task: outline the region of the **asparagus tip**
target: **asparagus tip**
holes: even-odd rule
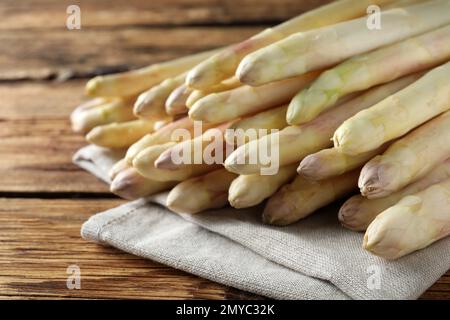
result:
[[[363,243],[363,248],[366,250],[371,252],[376,255],[380,248],[379,247],[381,243],[383,240],[385,233],[381,225],[377,219],[375,219],[368,227],[364,236]]]
[[[249,207],[254,205],[249,205],[247,200],[241,196],[245,196],[246,195],[233,194],[229,193],[228,201],[229,203],[233,208],[240,209]]]
[[[174,170],[178,169],[179,166],[172,161],[172,150],[169,149],[164,152],[155,160],[154,165],[156,168],[161,169],[170,170]]]
[[[308,155],[301,161],[297,169],[297,173],[306,179],[311,179],[309,180],[315,179],[315,176],[318,171],[319,165],[317,162],[317,159],[313,156],[315,155]]]
[[[290,216],[295,210],[289,202],[284,200],[283,193],[279,193],[270,198],[265,207],[262,216],[263,223],[271,225],[280,226],[285,226],[294,222],[295,221],[291,221]]]
[[[375,198],[379,198],[388,195],[390,191],[387,190],[388,184],[389,179],[384,178],[390,176],[388,173],[388,165],[382,164],[380,162],[381,156],[377,156],[366,164],[361,171],[360,176],[358,182],[358,186],[362,195],[370,199]]]
[[[358,227],[359,224],[357,219],[359,212],[358,208],[359,206],[354,202],[359,202],[359,200],[353,200],[352,198],[343,204],[338,213],[338,219],[341,224],[345,227],[351,230],[359,231],[363,231]]]
[[[167,198],[166,203],[167,207],[172,211],[178,213],[184,213],[191,214],[196,213],[196,211],[191,209],[189,203],[189,199],[187,202],[185,198],[186,197],[180,196],[180,195],[177,191],[177,189],[173,189],[169,194]]]
[[[252,71],[252,64],[249,60],[247,55],[241,62],[238,67],[236,71],[236,75],[239,81],[244,84],[251,85],[255,85],[256,83],[251,71]]]
[[[86,94],[90,96],[95,96],[97,92],[99,87],[99,83],[101,79],[101,77],[99,76],[97,76],[87,82],[85,89]]]
[[[195,88],[197,82],[199,81],[200,77],[196,69],[195,68],[188,72],[188,73],[186,76],[185,83],[187,87],[190,87]]]
[[[130,200],[134,200],[143,196],[142,184],[144,179],[134,168],[129,168],[119,172],[113,180],[110,186],[110,191],[115,194],[125,199]]]
[[[92,143],[96,144],[95,143],[98,139],[102,132],[102,128],[98,126],[92,129],[86,134],[85,138],[88,142]]]
[[[138,116],[142,115],[144,107],[146,104],[146,97],[143,95],[146,93],[142,93],[144,94],[139,95],[135,102],[134,106],[133,107],[133,111],[134,115]]]

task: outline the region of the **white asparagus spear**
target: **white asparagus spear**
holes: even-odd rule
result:
[[[169,78],[173,77],[188,70],[203,60],[218,52],[221,49],[217,49],[183,57],[169,61],[155,64],[142,68],[121,73],[103,76],[98,76],[90,80],[86,85],[86,93],[91,96],[106,96],[111,97],[136,95]]]
[[[386,197],[375,199],[368,199],[360,195],[356,195],[348,199],[342,206],[339,211],[338,217],[342,225],[349,229],[357,231],[365,231],[368,226],[375,218],[380,213],[397,203],[403,197],[416,193],[425,189],[432,185],[447,179],[450,178],[450,158],[443,163],[440,164],[423,177],[399,191],[393,193]]]
[[[404,197],[395,205],[379,214],[369,226],[364,237],[363,248],[376,255],[389,259],[397,259],[410,253],[424,248],[450,234],[450,179],[448,179],[415,194]]]
[[[188,111],[186,104],[188,98],[193,91],[190,87],[189,89],[184,83],[172,91],[165,102],[165,109],[167,114],[171,115],[175,115],[186,114]]]
[[[86,138],[89,142],[102,147],[111,148],[123,148],[128,147],[137,141],[145,135],[154,131],[154,121],[149,121],[140,119],[131,121],[119,123],[114,123],[98,126],[94,128],[87,134]]]
[[[296,176],[296,164],[285,166],[280,168],[277,174],[273,175],[261,175],[257,174],[249,175],[239,175],[231,184],[229,191],[228,200],[233,208],[245,208],[258,205],[271,196],[283,185],[289,182]]]
[[[156,193],[169,189],[174,186],[177,182],[170,181],[166,182],[152,181],[154,180],[147,179],[138,174],[136,170],[130,167],[119,172],[117,174],[113,180],[110,187],[110,191],[115,194],[125,199],[130,200],[134,200],[143,197],[149,196]]]
[[[139,152],[148,147],[154,145],[159,144],[163,144],[171,141],[173,131],[180,128],[183,129],[187,129],[192,135],[194,128],[194,124],[188,117],[184,117],[165,126],[154,132],[155,133],[148,134],[143,137],[128,149],[125,157],[128,163],[131,165],[133,159]]]
[[[278,153],[277,159],[280,166],[299,162],[306,156],[312,153],[317,152],[332,145],[330,139],[336,128],[346,120],[360,111],[371,106],[415,81],[420,76],[415,74],[381,86],[373,88],[351,100],[348,101],[324,113],[317,118],[310,122],[301,126],[289,126],[285,128],[277,133],[271,134],[250,142],[237,148],[234,152],[229,155],[225,162],[225,167],[232,172],[240,174],[252,174],[259,173],[262,169],[273,165],[273,160],[268,163],[263,163],[257,155],[271,147],[271,150]],[[274,135],[278,135],[278,143],[276,137]]]
[[[96,104],[93,103],[88,106],[84,105],[84,107],[74,111],[71,116],[71,122],[72,128],[75,132],[86,133],[95,127],[101,125],[103,125],[115,122],[126,122],[135,119],[132,110],[132,104],[133,98],[116,98],[114,99],[107,99],[106,103]]]
[[[318,76],[319,72],[312,72],[299,77],[294,78],[272,83],[258,87],[242,86],[231,90],[218,93],[212,93],[199,100],[190,108],[189,113],[191,119],[205,121],[209,123],[221,123],[226,121],[230,121],[236,118],[265,110],[272,107],[278,106],[289,101],[296,93],[307,85]]]
[[[230,126],[229,130],[226,131],[224,135],[225,140],[228,144],[233,145],[242,143],[246,143],[252,140],[260,138],[265,135],[270,133],[270,130],[274,129],[281,130],[287,126],[286,118],[287,104],[282,106],[264,111],[237,121]],[[245,134],[249,130],[254,131],[255,135],[247,135],[244,139],[240,139],[239,135],[241,133]]]
[[[298,175],[292,183],[284,186],[268,200],[263,213],[263,221],[269,224],[282,226],[291,224],[311,214],[317,210],[335,201],[356,189],[359,170],[355,170],[342,175],[318,181],[307,180]]]
[[[108,175],[111,181],[116,177],[118,173],[126,169],[130,168],[130,166],[126,161],[125,159],[121,159],[112,166],[108,173]]]
[[[169,118],[167,119],[159,120],[155,121],[154,126],[154,131],[158,131],[159,130],[163,127],[170,124],[171,123],[177,121],[173,118]]]
[[[97,98],[93,98],[89,100],[84,102],[76,107],[75,108],[72,112],[70,116],[71,122],[73,122],[75,118],[79,116],[79,114],[83,112],[94,108],[101,105],[107,104],[107,103],[112,101],[114,99],[110,98],[98,97]]]
[[[139,117],[147,119],[162,118],[167,115],[165,105],[167,99],[174,89],[178,87],[183,83],[185,78],[185,74],[182,74],[175,77],[166,79],[158,85],[153,87],[139,95],[134,105],[134,114]]]
[[[244,41],[226,48],[215,55],[196,66],[189,73],[187,79],[187,84],[192,87],[198,89],[204,89],[212,86],[229,77],[234,74],[239,62],[248,54],[252,52],[300,31],[315,29],[326,25],[330,25],[365,15],[367,7],[373,4],[378,5],[392,4],[394,0],[339,0],[302,14],[279,25],[267,29]]]
[[[186,102],[186,105],[189,110],[195,103],[196,102],[202,98],[212,93],[216,93],[231,90],[241,86],[242,85],[237,78],[233,76],[233,77],[230,78],[225,80],[224,81],[213,86],[202,90],[193,90],[193,91],[188,98]]]
[[[352,58],[335,67],[324,72],[307,88],[303,90],[293,98],[289,106],[288,119],[289,124],[299,124],[307,122],[315,118],[322,112],[333,106],[338,99],[349,93],[367,89],[379,84],[388,82],[411,73],[437,66],[450,59],[450,24],[444,27],[404,41],[361,55]]]
[[[164,144],[151,146],[139,152],[133,160],[133,166],[137,171],[138,173],[147,178],[156,181],[182,181],[190,177],[197,176],[211,171],[217,169],[218,165],[211,164],[211,165],[202,163],[200,164],[190,164],[181,166],[178,168],[170,170],[158,168],[153,164],[163,152],[175,146],[176,142],[169,142]]]
[[[360,112],[343,123],[336,131],[333,138],[335,147],[339,148],[343,152],[351,155],[366,152],[374,149],[380,146],[386,142],[399,137],[432,118],[450,109],[450,62],[445,64],[430,71],[417,81],[397,93],[392,95],[368,109]]]
[[[173,211],[180,213],[187,213],[191,214],[198,213],[205,210],[224,207],[228,202],[228,190],[231,183],[236,177],[236,175],[222,168],[201,176],[189,179],[180,183],[173,188],[169,194],[167,200],[167,206]]]
[[[450,111],[431,120],[408,134],[394,143],[381,155],[375,157],[364,166],[361,172],[359,183],[361,194],[369,198],[378,198],[387,196],[392,193],[401,189],[429,172],[432,168],[441,163],[450,156]]]
[[[314,180],[320,180],[342,174],[362,166],[369,160],[385,151],[388,146],[387,144],[379,148],[365,153],[352,156],[345,154],[334,148],[325,149],[313,154],[306,156],[301,162],[297,170],[300,175],[307,179]]]
[[[255,86],[300,75],[310,71],[327,68],[355,55],[370,51],[389,44],[432,30],[450,23],[450,0],[435,0],[411,6],[381,12],[381,28],[372,31],[368,26],[368,18],[364,17],[305,32],[301,32],[247,55],[241,62],[236,72],[237,77],[243,83]]]
[[[223,153],[221,158],[219,154],[215,154],[219,148],[223,151],[225,147],[223,136],[225,130],[231,126],[232,122],[230,122],[207,130],[200,135],[191,139],[183,141],[173,146],[162,152],[156,160],[152,159],[152,164],[154,163],[155,167],[159,169],[172,170],[178,170],[186,166],[190,166],[195,163],[199,164],[204,163],[208,164],[217,163],[215,160],[218,160],[219,164],[223,164]],[[214,154],[206,153],[208,146],[214,149]],[[205,156],[211,157],[205,160]]]

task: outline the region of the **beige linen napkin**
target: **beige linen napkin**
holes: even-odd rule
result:
[[[228,208],[213,210],[196,215],[176,215],[164,207],[166,194],[160,194],[151,198],[138,200],[93,216],[83,225],[81,233],[84,238],[113,246],[125,251],[166,264],[211,280],[268,297],[283,299],[412,299],[418,297],[450,268],[450,239],[443,239],[427,248],[396,261],[387,261],[369,254],[361,248],[363,234],[349,231],[340,226],[337,220],[337,206],[331,206],[294,225],[282,228],[268,226],[261,223],[261,207],[242,210]],[[122,154],[93,146],[89,146],[80,150],[74,157],[74,162],[107,182],[107,171]]]

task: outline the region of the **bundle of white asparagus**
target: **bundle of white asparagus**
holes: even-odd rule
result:
[[[87,141],[102,147],[127,149],[126,156],[111,169],[111,192],[127,199],[135,199],[170,189],[166,206],[175,212],[192,214],[229,205],[236,208],[245,208],[263,204],[262,220],[267,224],[286,225],[297,222],[336,200],[351,196],[340,209],[337,219],[350,230],[366,231],[362,247],[375,254],[391,260],[423,248],[450,234],[450,0],[338,0],[261,32],[242,42],[224,48],[196,54],[123,73],[96,77],[88,82],[86,91],[93,99],[76,108],[71,117],[73,130],[86,134]],[[378,13],[379,26],[374,29],[368,23]],[[381,9],[367,16],[368,6]]]

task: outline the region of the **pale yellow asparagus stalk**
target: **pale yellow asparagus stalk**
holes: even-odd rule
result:
[[[155,121],[154,124],[153,130],[156,131],[176,120],[172,119],[174,118],[166,118],[164,119]]]
[[[187,78],[187,84],[193,88],[204,89],[216,84],[234,74],[239,63],[246,55],[250,53],[282,39],[294,33],[313,29],[351,19],[365,15],[368,6],[372,4],[381,5],[393,3],[395,1],[389,0],[361,0],[357,1],[351,0],[339,0],[302,14],[279,25],[267,29],[244,41],[226,48],[210,58],[201,63],[190,71]]]
[[[379,84],[388,82],[408,74],[436,66],[450,59],[450,25],[401,42],[350,59],[335,67],[324,72],[307,88],[303,90],[292,99],[287,115],[288,123],[293,124],[299,124],[307,122],[315,118],[322,112],[333,106],[338,99],[349,93],[367,89]]]
[[[211,93],[216,93],[231,90],[235,88],[239,87],[242,85],[237,78],[233,76],[234,77],[232,77],[221,82],[211,87],[206,88],[202,90],[193,90],[186,102],[186,105],[189,110],[197,101]]]
[[[201,99],[210,94],[200,90],[193,90],[189,96],[186,102],[187,109],[189,110],[195,103],[196,102]]]
[[[191,55],[165,62],[155,64],[142,68],[121,73],[103,76],[98,76],[90,80],[86,86],[86,93],[91,96],[105,96],[110,97],[136,95],[167,79],[175,76],[188,70],[200,62],[218,52],[219,49],[208,51]]]
[[[418,192],[423,190],[434,184],[450,178],[450,158],[443,163],[440,164],[426,175],[403,189],[383,198],[373,199],[368,199],[360,195],[356,195],[348,199],[339,210],[338,216],[342,225],[349,229],[357,231],[365,231],[368,226],[375,218],[379,214],[395,204],[404,197]]]
[[[342,175],[318,181],[307,180],[300,176],[297,176],[292,183],[284,186],[268,200],[263,213],[263,221],[268,224],[283,226],[291,224],[311,214],[317,210],[341,198],[356,189],[359,170],[355,170]]]
[[[72,128],[75,132],[86,133],[95,127],[101,125],[103,125],[115,122],[126,122],[135,119],[132,110],[132,106],[133,98],[116,98],[108,101],[104,104],[94,105],[75,111],[71,116],[71,120]]]
[[[278,161],[281,166],[298,162],[308,155],[319,151],[332,145],[330,139],[337,127],[347,119],[351,117],[360,111],[371,106],[408,85],[417,79],[418,75],[415,74],[378,87],[373,88],[358,96],[322,114],[317,118],[310,122],[301,126],[289,126],[285,128],[277,133],[270,134],[241,146],[228,156],[225,162],[225,167],[232,172],[240,174],[254,174],[260,172],[262,168],[270,167],[272,163],[262,163],[257,155],[269,146],[271,151],[278,152]],[[278,135],[278,143],[276,137],[274,135]]]
[[[301,162],[297,170],[300,175],[307,179],[314,180],[321,180],[345,173],[362,166],[368,161],[377,155],[385,151],[388,146],[387,144],[379,148],[365,153],[350,156],[339,151],[338,149],[334,148],[325,149],[313,154],[306,156]]]
[[[176,142],[169,142],[164,144],[151,146],[139,152],[133,160],[133,166],[137,171],[138,173],[147,178],[157,181],[182,181],[188,178],[209,172],[217,168],[217,165],[210,165],[202,163],[200,164],[192,164],[183,166],[175,170],[171,170],[156,168],[154,164],[156,159],[161,155],[161,153],[175,146]]]
[[[140,139],[146,134],[154,131],[154,121],[140,120],[133,120],[133,121],[118,123],[114,123],[98,126],[94,128],[87,134],[86,138],[89,142],[102,147],[111,148],[123,148],[128,147]]]
[[[392,193],[401,189],[429,172],[432,168],[441,163],[450,156],[450,110],[419,127],[394,143],[381,155],[375,157],[364,166],[361,172],[359,183],[361,194],[369,198],[378,198],[387,196]]]
[[[282,106],[264,111],[237,121],[231,125],[229,129],[225,132],[224,137],[226,142],[231,145],[246,143],[252,140],[260,138],[265,135],[270,133],[270,130],[274,129],[281,130],[287,126],[286,118],[287,104]],[[254,130],[255,135],[245,135],[248,130]],[[240,134],[244,135],[244,139],[240,139]]]
[[[373,50],[443,26],[450,23],[450,2],[446,0],[436,0],[401,8],[388,10],[381,12],[381,27],[375,31],[368,27],[368,18],[364,17],[309,31],[297,33],[248,55],[242,60],[236,72],[237,76],[241,82],[254,86],[301,75],[307,72],[326,68],[341,62],[353,56]]]
[[[369,109],[360,112],[343,123],[336,131],[333,138],[335,147],[339,148],[343,152],[353,155],[369,151],[377,148],[386,142],[401,136],[430,119],[450,109],[450,62],[430,71],[417,81],[402,90],[378,103]]]
[[[159,118],[163,118],[166,114],[165,104],[167,99],[174,89],[178,88],[184,81],[185,77],[184,73],[175,77],[166,79],[158,85],[153,87],[139,95],[135,103],[134,108],[134,114],[139,117],[149,119]]]
[[[293,95],[306,86],[318,76],[319,72],[312,72],[302,76],[272,83],[258,87],[242,86],[231,90],[218,93],[212,93],[197,101],[189,110],[189,115],[192,119],[205,121],[211,123],[220,123],[232,120],[238,117],[262,111],[272,107],[278,106],[289,101]]]
[[[134,158],[139,152],[148,147],[153,145],[162,144],[172,141],[172,132],[177,129],[187,129],[192,135],[194,128],[194,124],[188,117],[184,117],[165,126],[154,132],[155,133],[148,134],[143,137],[129,148],[127,152],[125,157],[128,163],[131,164]]]
[[[389,259],[396,259],[426,247],[438,240],[450,235],[450,179],[448,179],[415,194],[404,197],[398,203],[379,214],[372,223],[368,227],[364,237],[363,248],[376,255]]]
[[[236,175],[222,168],[201,176],[189,179],[180,183],[173,188],[170,192],[167,199],[167,205],[169,209],[178,213],[187,213],[192,214],[211,209],[220,208],[226,206],[228,202],[228,190],[231,183],[236,177]]]
[[[193,91],[190,87],[189,89],[184,83],[172,91],[165,102],[165,109],[167,114],[172,115],[186,114],[188,111],[186,104],[188,98]]]
[[[292,180],[296,175],[296,164],[292,165],[284,166],[280,168],[277,174],[273,175],[261,175],[257,174],[249,175],[239,175],[232,183],[229,190],[228,200],[233,208],[245,208],[258,205],[271,196],[282,186]]]
[[[156,160],[152,160],[156,168],[168,170],[179,170],[186,166],[190,167],[195,163],[200,164],[205,163],[207,164],[218,163],[222,165],[224,158],[222,153],[222,158],[218,153],[218,149],[223,151],[225,147],[223,137],[225,130],[231,126],[232,122],[229,122],[205,131],[204,133],[194,138],[183,141],[164,151]],[[210,157],[206,160],[204,156]],[[220,160],[216,158],[220,156]],[[208,152],[208,147],[211,152]]]
[[[83,112],[94,108],[98,106],[106,104],[114,99],[111,98],[97,97],[84,102],[76,107],[72,112],[70,116],[71,121],[73,122],[73,119],[77,117],[79,114]]]
[[[111,181],[116,177],[118,173],[122,171],[131,167],[126,161],[125,159],[121,159],[112,166],[108,173],[108,175]]]
[[[127,168],[117,173],[110,186],[110,191],[115,194],[123,198],[128,200],[132,200],[151,195],[162,191],[167,190],[174,186],[177,182],[170,181],[164,182],[154,181],[143,177],[133,168]]]

